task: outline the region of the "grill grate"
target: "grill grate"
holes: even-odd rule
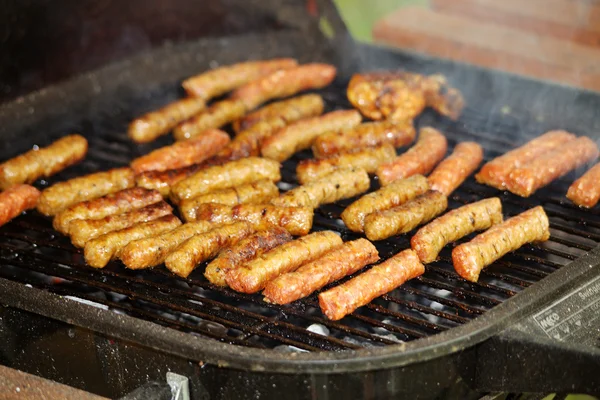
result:
[[[33,211],[0,228],[0,276],[62,295],[93,302],[99,306],[193,334],[233,344],[284,351],[336,351],[372,346],[382,346],[425,337],[468,322],[600,244],[600,210],[579,210],[563,196],[576,174],[570,174],[527,200],[477,184],[471,177],[449,198],[449,209],[486,197],[499,196],[503,202],[505,215],[511,216],[539,204],[543,205],[550,219],[552,237],[547,243],[525,246],[484,270],[478,283],[465,282],[456,275],[450,262],[451,248],[443,249],[438,262],[428,265],[424,275],[381,297],[341,321],[333,322],[324,318],[319,309],[316,294],[285,307],[264,303],[260,295],[245,295],[211,285],[203,276],[202,265],[186,280],[172,275],[162,267],[147,271],[129,271],[118,263],[110,263],[105,269],[97,270],[85,266],[82,253],[52,229],[50,221]],[[83,163],[46,182],[37,182],[40,187],[79,175],[122,165],[153,148],[168,144],[170,139],[165,137],[150,145],[137,145],[130,142],[124,133],[131,118],[176,98],[179,92],[173,87],[165,87],[136,98],[125,92],[106,109],[89,109],[84,115],[70,116],[47,124],[50,131],[39,144],[43,145],[69,132],[82,132],[90,141],[89,155]],[[447,134],[450,151],[458,141],[475,140],[484,146],[486,161],[545,131],[538,122],[518,120],[508,115],[493,115],[474,109],[467,109],[459,122],[452,122],[427,110],[416,122],[417,126],[433,125]],[[344,241],[360,237],[344,228],[339,216],[352,199],[315,210],[314,230],[332,229],[341,233]],[[321,92],[330,110],[350,107],[345,98],[345,82],[338,83]],[[410,234],[375,243],[383,260],[409,246]],[[296,185],[294,169],[298,160],[311,157],[310,152],[304,152],[283,164],[281,189],[288,189]],[[0,144],[1,160],[30,147],[36,132],[24,132],[19,143]]]

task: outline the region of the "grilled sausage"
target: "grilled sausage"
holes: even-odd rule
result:
[[[194,138],[204,134],[207,130],[219,128],[239,118],[245,114],[246,110],[244,105],[241,101],[233,100],[223,100],[212,105],[204,111],[199,113],[193,117],[179,124],[173,131],[174,138],[179,141]]]
[[[292,68],[275,72],[265,77],[249,83],[241,87],[232,93],[231,98],[235,100],[240,100],[244,102],[247,110],[253,109],[269,100],[286,97],[290,96],[302,91],[312,89],[320,89],[330,84],[336,76],[336,69],[333,65],[315,63],[302,65]]]
[[[334,231],[320,231],[283,244],[263,254],[240,267],[226,272],[226,283],[234,290],[245,293],[255,293],[264,288],[267,283],[281,274],[295,270],[303,264],[316,259],[331,249],[342,244],[342,240]]]
[[[339,132],[329,132],[318,137],[313,144],[312,148],[315,158],[325,158],[339,153],[343,153],[369,147],[375,147],[389,144],[395,147],[400,147],[408,145],[415,139],[416,133],[412,121],[406,121],[395,123],[388,121],[371,122],[363,123],[353,128],[344,130]]]
[[[120,255],[120,259],[127,268],[132,269],[144,269],[153,267],[162,263],[168,255],[180,245],[193,236],[209,231],[218,225],[207,221],[197,221],[199,222],[186,223],[172,230],[154,237],[136,240],[131,242],[124,247]]]
[[[317,159],[303,160],[298,163],[296,170],[296,174],[299,182],[303,184],[316,180],[332,172],[337,168],[342,167],[346,168],[351,167],[364,169],[368,173],[374,173],[379,165],[392,161],[396,156],[396,151],[392,145],[387,144],[380,147],[366,149],[337,155],[329,158]]]
[[[227,145],[230,141],[228,134],[218,129],[210,129],[203,132],[201,136],[197,138],[176,143],[172,145],[163,147],[136,159],[131,162],[131,168],[138,174],[147,171],[162,171],[184,167],[194,164],[198,164],[214,155]]]
[[[77,247],[84,247],[88,241],[104,234],[129,227],[139,223],[151,221],[172,213],[172,208],[166,202],[162,201],[161,202],[149,205],[143,208],[116,215],[110,215],[100,219],[76,220],[71,221],[69,225],[69,232],[73,244]]]
[[[589,170],[572,184],[569,188],[566,196],[577,205],[588,208],[594,207],[600,199],[600,164],[597,164]]]
[[[24,211],[35,207],[40,196],[40,192],[35,187],[24,184],[18,184],[0,193],[0,226],[5,224],[22,213]]]
[[[251,203],[256,204],[267,203],[271,199],[279,195],[279,190],[275,184],[269,180],[261,180],[255,182],[213,192],[198,196],[191,199],[183,200],[179,206],[183,218],[187,221],[196,220],[196,209],[199,205],[207,203],[217,203],[232,206],[239,204],[244,204]]]
[[[234,131],[239,133],[248,129],[262,121],[268,121],[272,119],[282,120],[286,124],[296,121],[302,118],[316,116],[322,114],[324,107],[324,103],[322,97],[316,94],[308,94],[289,99],[272,103],[261,108],[239,119],[232,124]]]
[[[348,242],[332,249],[319,258],[302,266],[295,271],[281,275],[268,283],[263,292],[266,301],[278,304],[286,304],[307,296],[317,290],[346,276],[354,273],[366,265],[371,264],[379,260],[378,252],[374,245],[366,239],[360,239]]]
[[[116,231],[110,232],[91,240],[85,244],[84,251],[84,256],[87,264],[95,268],[102,268],[106,266],[108,262],[118,257],[124,247],[132,241],[155,236],[167,231],[171,231],[182,223],[175,215],[167,215],[160,218]]]
[[[171,192],[171,187],[183,180],[193,175],[199,171],[208,167],[203,163],[198,164],[193,164],[189,166],[161,171],[147,171],[135,176],[137,186],[151,190],[156,190],[164,197],[168,197]]]
[[[436,190],[448,196],[469,177],[473,173],[483,160],[483,150],[480,145],[474,142],[464,142],[457,144],[452,154],[441,162],[428,177],[429,184],[432,190]]]
[[[261,153],[265,157],[279,161],[283,161],[292,156],[295,152],[309,148],[317,137],[329,131],[338,131],[344,129],[351,128],[359,124],[361,120],[361,116],[359,112],[355,110],[337,110],[321,116],[299,121],[296,122],[279,130],[274,134],[266,138],[263,142],[261,148]]]
[[[128,129],[128,136],[134,141],[138,143],[143,143],[152,141],[161,136],[166,134],[181,122],[202,111],[205,107],[205,100],[198,98],[185,98],[169,104],[155,111],[150,112],[132,121]]]
[[[485,230],[496,224],[501,223],[503,219],[502,212],[502,205],[499,198],[495,197],[468,204],[457,209],[450,211],[444,215],[436,219],[420,229],[411,239],[411,247],[419,256],[422,263],[430,263],[436,260],[439,253],[445,245],[456,241],[465,236],[477,231]]]
[[[588,162],[595,160],[599,154],[599,150],[595,142],[587,137],[583,136],[566,143],[559,148],[550,151],[541,155],[519,168],[514,169],[510,174],[509,179],[506,185],[508,190],[515,194],[524,197],[528,197],[540,188],[545,186],[574,169]]]
[[[541,206],[537,206],[492,227],[469,242],[455,247],[452,252],[452,259],[455,270],[460,276],[469,281],[476,282],[482,269],[508,253],[516,250],[528,243],[548,240],[550,235],[548,218]]]
[[[226,273],[230,270],[234,269],[276,247],[292,240],[292,236],[284,229],[279,227],[274,226],[266,230],[259,231],[243,239],[234,245],[221,251],[217,257],[207,265],[204,275],[211,283],[220,286],[226,286]]]
[[[139,188],[131,188],[96,199],[76,204],[59,213],[54,217],[53,224],[54,229],[64,234],[69,234],[69,224],[74,220],[100,219],[111,215],[124,213],[162,201],[162,196],[156,191]]]
[[[267,229],[271,226],[278,226],[284,228],[291,234],[297,236],[302,236],[308,234],[312,226],[314,214],[312,209],[307,207],[281,207],[268,204],[241,204],[233,207],[221,204],[211,203],[199,205],[195,210],[195,215],[188,213],[189,220],[201,220],[210,221],[216,223],[228,223],[236,221],[246,221],[252,223],[258,230]]]
[[[400,205],[426,192],[429,188],[427,180],[423,175],[414,175],[409,178],[398,180],[372,193],[366,194],[351,204],[342,212],[341,217],[344,222],[349,229],[355,232],[364,232],[364,220],[367,215],[379,211],[383,211]]]
[[[526,164],[545,152],[558,148],[568,142],[575,139],[575,135],[564,131],[550,131],[528,142],[524,145],[492,160],[485,164],[475,176],[476,180],[480,183],[497,188],[497,189],[504,190],[509,179],[509,175],[515,168],[519,168]]]
[[[278,181],[281,179],[279,163],[275,161],[254,157],[229,162],[221,166],[215,166],[198,171],[193,175],[175,184],[171,189],[171,197],[177,202],[216,190],[233,187],[263,179],[267,179],[273,181]]]
[[[413,250],[407,249],[384,261],[345,283],[323,292],[319,296],[319,303],[322,311],[330,320],[338,320],[351,313],[359,307],[367,304],[378,297],[393,290],[407,281],[421,275],[425,272],[425,268]]]
[[[339,168],[319,179],[297,187],[284,193],[278,198],[273,199],[270,203],[280,206],[294,206],[316,208],[323,204],[327,204],[358,195],[367,191],[370,186],[370,181],[366,171],[359,168]]]
[[[0,190],[5,190],[11,186],[23,183],[31,183],[39,178],[51,176],[80,161],[84,158],[87,152],[88,146],[87,140],[80,135],[75,134],[61,138],[44,148],[34,149],[0,164]]]
[[[447,150],[447,141],[444,135],[432,128],[428,127],[424,127],[420,131],[419,139],[415,145],[391,162],[380,166],[376,172],[382,186],[384,186],[398,179],[406,178],[413,175],[418,174],[424,175],[430,172],[435,166],[444,156]]]
[[[105,172],[101,172],[79,177],[62,182],[56,183],[43,191],[38,203],[37,208],[40,213],[49,216],[53,216],[71,206],[81,202],[90,200],[126,189],[131,188],[135,185],[135,177],[132,169],[128,168],[117,168]]]
[[[223,94],[278,70],[290,68],[297,66],[297,61],[289,58],[281,58],[277,59],[260,61],[249,61],[221,67],[211,70],[189,78],[183,81],[182,85],[189,96],[202,98],[206,100]]]
[[[254,231],[252,225],[246,222],[237,222],[217,227],[207,232],[200,234],[189,239],[181,245],[165,258],[165,266],[173,273],[181,277],[186,278],[196,267],[200,263],[216,256],[219,251],[223,248],[233,245]]]
[[[364,227],[365,233],[368,239],[373,240],[382,240],[390,237],[396,235],[409,232],[418,226],[431,220],[444,211],[447,207],[447,200],[446,196],[436,191],[431,190],[399,206],[383,211],[374,212],[365,218]]]

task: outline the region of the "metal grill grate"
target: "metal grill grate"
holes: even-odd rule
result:
[[[583,211],[573,205],[563,196],[576,175],[570,174],[527,200],[480,185],[471,178],[448,199],[450,209],[489,196],[499,196],[503,202],[505,215],[511,216],[539,204],[543,205],[550,219],[552,236],[548,243],[526,246],[484,270],[478,283],[465,282],[456,275],[450,262],[450,248],[443,249],[439,262],[428,265],[424,275],[409,282],[338,322],[329,321],[319,311],[316,294],[285,307],[264,303],[260,295],[245,295],[211,285],[203,276],[202,265],[187,280],[171,275],[163,266],[147,271],[129,271],[119,263],[110,263],[105,269],[97,270],[86,266],[81,252],[52,229],[50,221],[33,211],[0,228],[0,276],[59,294],[72,297],[176,329],[233,344],[286,351],[335,351],[371,346],[380,346],[421,338],[466,323],[600,244],[600,210]],[[50,131],[39,144],[43,145],[69,132],[82,132],[90,140],[90,152],[85,161],[47,182],[37,182],[40,187],[71,177],[126,164],[133,158],[168,143],[170,139],[164,138],[153,144],[140,146],[130,142],[124,133],[128,122],[135,116],[176,98],[178,93],[172,86],[135,98],[125,93],[107,108],[90,109],[84,115],[67,117],[47,124]],[[427,110],[416,122],[417,126],[431,125],[442,130],[448,137],[450,152],[457,142],[474,139],[483,146],[488,160],[544,131],[537,122],[517,120],[507,115],[489,115],[481,110],[467,109],[460,121],[453,123]],[[332,229],[341,232],[344,241],[360,237],[346,229],[338,217],[352,199],[316,209],[314,230]],[[345,82],[338,82],[322,92],[329,110],[350,107],[345,98]],[[409,246],[410,234],[375,243],[383,260]],[[304,152],[283,164],[281,190],[296,186],[294,170],[298,160],[311,157],[310,152]],[[1,160],[30,147],[33,132],[24,132],[20,143],[0,144]]]

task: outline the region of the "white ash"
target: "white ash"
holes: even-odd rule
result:
[[[330,332],[328,328],[323,325],[319,324],[311,324],[307,329],[308,331],[321,335],[325,336],[329,336]]]

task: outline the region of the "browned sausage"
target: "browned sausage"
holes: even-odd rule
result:
[[[245,114],[246,110],[244,105],[241,101],[235,100],[224,100],[213,104],[204,111],[199,113],[193,117],[179,124],[173,131],[173,135],[176,140],[185,140],[197,137],[204,134],[207,130],[219,128],[239,118]]]
[[[128,136],[134,141],[140,143],[150,142],[161,136],[166,134],[178,124],[183,121],[202,111],[205,107],[205,100],[198,98],[185,98],[169,104],[155,111],[146,114],[132,121],[128,129]]]
[[[410,279],[416,278],[425,272],[425,268],[413,250],[407,249],[384,261],[345,283],[323,292],[319,296],[319,303],[322,311],[330,320],[338,320],[351,313],[359,307],[367,304],[374,299],[393,290]]]
[[[44,148],[36,148],[16,157],[6,161],[0,165],[0,190],[4,190],[14,185],[24,183],[31,183],[39,178],[51,176],[80,161],[84,158],[87,152],[88,146],[87,140],[79,134],[74,134],[59,139],[48,146]]]
[[[323,204],[329,204],[343,199],[350,198],[365,192],[370,188],[370,181],[366,171],[359,168],[339,168],[319,179],[297,187],[284,193],[278,198],[273,199],[270,203],[280,206],[294,206],[316,208]]]
[[[181,221],[173,215],[167,215],[163,217],[116,231],[107,233],[89,241],[85,244],[84,251],[84,256],[87,264],[95,268],[102,268],[106,266],[108,262],[119,257],[121,251],[126,245],[132,241],[154,236],[159,235],[164,232],[172,230],[181,225]]]
[[[291,241],[292,237],[285,229],[274,226],[266,230],[259,231],[243,239],[234,245],[221,251],[217,257],[207,265],[204,275],[211,283],[220,286],[226,286],[226,273],[230,270],[234,269],[266,252],[282,244]]]
[[[366,236],[371,240],[382,240],[390,237],[396,235],[409,232],[418,226],[431,220],[444,211],[447,207],[447,200],[446,196],[436,191],[431,190],[399,206],[383,211],[374,212],[365,218],[364,228]]]
[[[507,220],[500,224],[492,226],[489,230],[476,236],[473,240],[455,247],[452,252],[452,259],[455,270],[464,279],[474,282],[478,280],[481,270],[511,251],[515,251],[525,244],[538,241],[545,241],[549,239],[550,235],[548,218],[541,206],[537,206]]]
[[[124,247],[120,255],[121,260],[128,269],[141,269],[150,268],[163,263],[166,257],[181,244],[193,236],[209,231],[218,225],[207,221],[197,221],[199,222],[186,223],[170,231],[164,233],[157,236],[133,241]]]
[[[566,196],[577,205],[588,208],[594,207],[600,199],[600,164],[597,164],[589,170],[572,184],[569,188]]]
[[[117,168],[108,171],[96,173],[80,177],[57,183],[51,186],[43,191],[38,203],[37,208],[40,213],[48,216],[52,216],[77,203],[90,200],[126,189],[131,188],[135,185],[135,177],[132,169],[128,168]]]
[[[171,189],[171,198],[177,203],[184,199],[188,199],[203,194],[213,191],[237,186],[258,180],[267,179],[273,181],[278,181],[281,179],[280,170],[280,166],[278,162],[261,158],[251,157],[230,162],[221,166],[215,166],[198,171],[193,175],[175,184]]]
[[[483,150],[480,145],[474,142],[462,142],[457,145],[452,154],[441,162],[428,177],[429,184],[432,190],[436,190],[448,196],[473,173],[480,164],[483,159]]]
[[[265,157],[279,161],[283,161],[292,156],[295,152],[309,148],[318,136],[330,131],[337,131],[353,127],[359,124],[362,118],[359,112],[355,110],[337,110],[321,116],[298,121],[277,131],[277,132],[263,140],[261,147],[261,154]]]
[[[239,204],[248,204],[246,203],[263,204],[268,203],[269,200],[279,195],[279,190],[275,184],[269,180],[262,180],[227,189],[212,192],[182,201],[179,206],[181,214],[186,221],[196,220],[196,209],[199,205],[207,203],[217,203],[232,206]]]
[[[166,202],[163,201],[150,205],[143,208],[120,214],[108,216],[100,219],[74,220],[69,224],[69,233],[73,244],[77,247],[84,247],[86,242],[99,236],[113,231],[123,229],[139,223],[146,222],[153,220],[172,213],[172,208]]]
[[[390,163],[382,165],[378,168],[377,172],[380,182],[383,186],[387,185],[395,180],[405,178],[415,174],[420,174],[424,175],[430,172],[435,166],[444,156],[447,150],[447,141],[444,135],[438,131],[430,127],[425,127],[420,130],[419,138],[416,144],[403,154]]]
[[[291,96],[297,93],[305,90],[322,88],[330,84],[336,76],[336,67],[326,64],[305,64],[297,67],[278,71],[261,79],[251,82],[246,85],[241,87],[232,93],[231,98],[243,101],[247,110],[253,109],[269,100]]]
[[[181,277],[186,278],[196,267],[200,263],[216,256],[221,249],[232,245],[252,233],[254,229],[251,224],[244,222],[236,222],[229,224],[220,226],[201,234],[192,237],[182,244],[165,259],[165,266],[173,273]]]
[[[307,262],[314,260],[333,248],[342,244],[342,240],[334,231],[320,231],[283,244],[263,254],[240,267],[226,272],[226,283],[234,290],[245,293],[255,293],[264,288],[269,281],[284,273],[292,271]]]
[[[411,247],[419,256],[422,263],[430,263],[436,260],[439,253],[446,244],[454,242],[463,237],[477,231],[485,230],[496,224],[501,223],[503,219],[502,212],[502,205],[499,198],[489,198],[474,203],[468,204],[457,209],[451,211],[433,221],[420,229],[411,239]]]
[[[171,192],[171,187],[183,180],[193,175],[208,166],[203,163],[199,164],[195,164],[185,167],[171,169],[163,171],[146,171],[136,176],[136,185],[148,189],[158,191],[164,197],[168,197]]]
[[[163,147],[136,159],[131,162],[131,168],[138,174],[147,171],[162,171],[189,166],[190,165],[199,163],[213,156],[229,143],[230,139],[228,134],[218,129],[210,129],[203,132],[201,136],[197,138],[176,143],[172,145]]]
[[[40,192],[35,187],[24,184],[18,184],[0,193],[0,226],[5,224],[22,213],[22,212],[35,207],[40,196]]]
[[[162,197],[158,192],[141,188],[131,188],[96,199],[76,204],[68,208],[56,215],[53,221],[53,228],[64,234],[68,234],[71,221],[75,220],[100,219],[111,215],[124,213],[162,201]]]
[[[354,241],[347,242],[332,249],[319,258],[302,266],[298,270],[281,275],[267,284],[263,292],[266,301],[279,304],[286,304],[304,297],[325,286],[357,271],[366,265],[371,264],[379,260],[378,251],[372,243],[365,239],[359,239]]]
[[[219,67],[214,69],[189,78],[183,81],[182,85],[189,96],[198,97],[206,100],[223,94],[278,70],[290,68],[297,66],[297,61],[290,58],[282,58],[278,59],[259,61],[248,61],[226,66]]]
[[[575,135],[564,131],[550,131],[528,142],[524,145],[492,160],[485,164],[475,176],[476,180],[480,183],[504,190],[509,179],[509,175],[515,168],[519,168],[526,164],[545,152],[558,148],[568,142],[575,139]]]
[[[371,148],[340,154],[329,158],[317,159],[303,160],[298,163],[296,170],[296,174],[299,182],[303,184],[316,180],[332,172],[336,169],[341,167],[346,168],[351,167],[364,169],[368,173],[374,173],[379,165],[392,161],[396,156],[396,151],[392,145],[387,144],[380,147]]]
[[[381,121],[377,122],[369,122],[361,124],[353,128],[344,130],[339,132],[330,132],[322,135],[317,138],[312,147],[315,157],[320,158],[328,157],[339,153],[343,153],[369,147],[377,147],[385,144],[389,144],[395,147],[400,147],[408,145],[415,139],[416,133],[412,121],[407,121],[395,123],[388,121]]]
[[[314,214],[312,209],[307,207],[281,207],[268,204],[241,204],[233,207],[221,204],[211,203],[199,205],[195,210],[195,215],[189,214],[188,216],[190,220],[199,220],[210,221],[216,223],[228,223],[236,221],[246,221],[252,223],[258,230],[267,229],[271,226],[278,226],[284,228],[291,234],[297,236],[307,235],[312,227]]]
[[[540,188],[545,186],[574,169],[588,162],[595,160],[599,154],[599,150],[597,144],[588,137],[583,136],[568,142],[558,148],[541,155],[519,168],[514,169],[510,174],[507,184],[507,189],[513,193],[523,197],[528,197]]]
[[[368,215],[378,211],[383,211],[400,205],[426,192],[429,188],[427,180],[423,175],[414,175],[409,178],[398,180],[372,193],[368,193],[348,206],[340,216],[349,229],[356,232],[364,232],[364,219]]]

